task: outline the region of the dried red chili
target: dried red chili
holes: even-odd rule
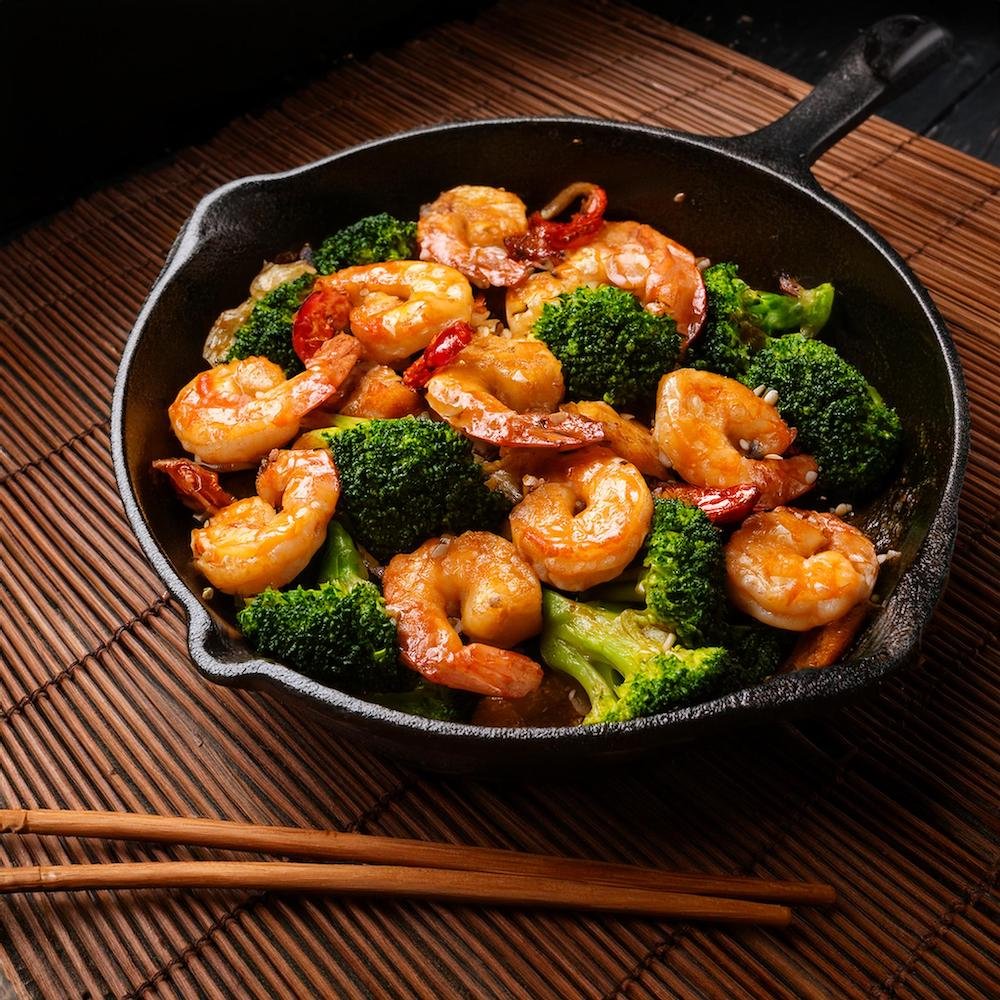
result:
[[[442,329],[431,341],[425,349],[422,355],[407,368],[403,376],[403,383],[408,387],[414,389],[423,387],[435,371],[449,364],[474,337],[474,330],[469,324],[462,321],[455,321]]]
[[[679,483],[662,483],[655,487],[653,491],[655,497],[678,499],[698,507],[703,510],[712,522],[718,524],[729,524],[741,521],[752,512],[760,496],[760,490],[752,484],[744,484],[718,489]]]
[[[324,286],[317,286],[303,302],[294,318],[292,333],[292,345],[296,354],[305,365],[322,345],[348,326],[351,306],[348,298],[342,291]]]
[[[153,468],[165,474],[169,479],[177,495],[186,506],[197,512],[211,515],[237,501],[221,485],[216,471],[185,458],[155,460],[152,464]]]
[[[564,252],[584,242],[589,237],[596,233],[603,223],[603,218],[607,205],[607,195],[604,189],[595,185],[585,199],[581,207],[568,222],[557,222],[545,218],[537,211],[529,217],[527,230],[523,235],[505,238],[505,245],[510,256],[519,260],[530,260],[539,264],[561,257]]]

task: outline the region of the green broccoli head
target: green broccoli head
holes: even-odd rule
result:
[[[777,672],[788,650],[792,634],[748,619],[740,624],[728,624],[725,629],[725,645],[732,655],[732,667],[723,689],[729,691],[741,690],[755,685],[769,676]]]
[[[623,721],[644,717],[711,696],[720,688],[733,666],[730,654],[722,647],[688,649],[669,645],[669,636],[648,612],[632,610],[617,611],[597,603],[576,602],[548,588],[543,592],[543,629],[541,637],[541,655],[548,665],[571,676],[584,688],[592,704],[584,724]]]
[[[348,534],[337,522],[332,522],[316,588],[268,589],[250,600],[238,613],[239,626],[257,652],[280,661],[321,682],[353,693],[399,689],[406,676],[397,659],[396,629],[377,587],[367,579],[364,567]]]
[[[624,573],[619,579],[597,589],[593,594],[601,600],[632,602],[642,599],[653,619],[661,626],[675,632],[681,646],[696,647],[715,641],[724,613],[724,558],[721,532],[699,508],[679,499],[655,499],[652,523],[641,570]]]
[[[399,220],[385,212],[363,218],[327,237],[313,253],[313,261],[320,274],[326,275],[346,267],[392,260],[413,259],[416,252],[416,223]]]
[[[697,369],[708,370],[733,378],[740,378],[749,366],[753,355],[765,345],[771,337],[795,329],[806,336],[814,336],[825,324],[831,312],[834,294],[833,286],[825,283],[808,290],[797,286],[795,296],[754,290],[738,277],[737,264],[720,263],[706,269],[703,274],[707,299],[707,313],[704,327],[688,350],[687,363]]]
[[[568,396],[575,399],[602,399],[613,407],[647,408],[653,399],[660,377],[675,365],[680,343],[673,320],[665,316],[655,316],[643,309],[632,294],[611,286],[583,287],[559,296],[559,302],[546,304],[533,328],[533,335],[544,342],[561,363]]]
[[[861,496],[874,490],[891,470],[896,460],[901,440],[901,425],[898,417],[856,368],[841,358],[832,346],[797,333],[772,340],[754,359],[742,380],[750,386],[764,385],[778,392],[777,408],[783,419],[798,430],[797,444],[805,452],[812,455],[819,465],[818,489]]]
[[[226,362],[253,356],[263,356],[282,367],[288,379],[303,371],[304,366],[292,347],[292,330],[295,313],[311,290],[315,278],[314,274],[309,273],[278,285],[255,303],[246,322],[236,330],[233,343],[225,357]]]
[[[681,646],[694,647],[706,643],[716,629],[724,606],[724,562],[721,532],[699,508],[675,499],[657,499],[644,562],[646,569],[643,586],[647,607],[659,622],[669,626],[676,633]]]
[[[354,537],[382,561],[399,552],[409,552],[426,539],[443,532],[458,533],[473,529],[493,529],[510,510],[510,500],[486,486],[481,464],[475,459],[470,442],[446,424],[413,417],[398,419],[337,418],[332,426],[314,433],[330,447],[340,475],[341,493],[338,510]]]

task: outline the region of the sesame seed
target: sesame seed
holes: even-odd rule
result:
[[[677,638],[676,633],[670,632],[662,644],[663,651],[666,651],[670,649],[675,645]]]
[[[739,445],[741,449],[745,451],[749,451],[750,447],[750,443],[747,439],[741,438],[739,441]]]
[[[666,644],[673,634],[656,628],[650,628],[647,632],[648,637],[653,640],[662,644]]]
[[[814,484],[818,477],[818,472],[815,470],[811,470],[806,473],[804,478],[806,483],[810,485]]]
[[[767,386],[762,384],[755,387],[753,391],[756,396],[761,397],[767,390]]]
[[[876,560],[879,565],[882,565],[886,560],[888,556],[884,553],[880,553],[876,555]]]
[[[769,453],[763,457],[768,460],[784,460],[784,456],[774,453]]]
[[[773,406],[777,404],[779,397],[778,391],[772,388],[767,390],[762,398],[765,403]]]
[[[673,201],[676,203],[682,203],[686,198],[686,194],[683,192],[677,192],[673,197]]]
[[[566,412],[559,412],[551,414],[549,418],[549,423],[552,425],[558,425],[564,423],[572,415]]]
[[[704,414],[704,404],[702,398],[696,395],[692,395],[689,400],[689,405],[691,412],[699,416]]]
[[[214,596],[214,589],[210,586],[204,588],[202,592],[202,596],[204,600],[211,600]]]
[[[895,559],[901,557],[901,551],[893,549],[890,549],[885,552],[887,559]]]
[[[705,257],[698,257],[695,262],[697,269],[702,272],[711,266],[711,262],[709,258]]]
[[[848,503],[839,503],[832,511],[837,517],[842,517],[853,512],[853,506]]]
[[[664,453],[660,452],[658,456],[660,463],[667,469],[672,468],[672,464],[670,460]]]
[[[646,587],[644,581],[640,581],[636,583],[635,590],[636,594],[640,597],[644,597],[646,592]]]
[[[449,545],[449,540],[442,538],[430,553],[431,557],[435,559],[442,557],[447,552]]]

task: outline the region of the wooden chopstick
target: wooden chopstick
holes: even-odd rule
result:
[[[741,899],[731,899],[543,877],[411,867],[312,863],[195,861],[58,865],[0,869],[0,893],[103,889],[176,888],[229,888],[338,893],[348,896],[385,896],[446,902],[576,909],[581,911],[626,913],[663,918],[786,926],[791,920],[791,910],[786,906]]]
[[[210,847],[306,857],[334,861],[555,878],[623,888],[802,904],[831,904],[837,899],[833,886],[817,883],[780,881],[740,876],[680,873],[614,863],[540,855],[500,849],[429,842],[333,831],[254,825],[228,821],[120,812],[0,809],[0,832],[96,837]]]

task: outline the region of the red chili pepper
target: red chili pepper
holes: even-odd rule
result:
[[[588,195],[580,210],[567,222],[559,222],[545,219],[537,212],[529,216],[527,232],[521,236],[509,237],[504,241],[509,254],[512,258],[542,263],[560,257],[565,250],[573,248],[583,242],[601,227],[608,200],[605,190],[596,185]]]
[[[221,509],[235,503],[236,499],[221,486],[217,472],[188,459],[176,458],[156,460],[152,463],[153,468],[167,475],[178,496],[185,505],[199,513],[203,513],[213,516]]]
[[[662,483],[655,487],[653,491],[655,497],[679,499],[702,509],[714,524],[728,524],[741,521],[752,512],[760,495],[760,490],[752,484],[742,484],[726,488],[717,489],[678,483]]]
[[[305,365],[322,345],[348,326],[351,306],[348,297],[340,290],[326,286],[318,286],[305,299],[295,315],[292,332],[292,345],[296,354]]]
[[[456,321],[443,328],[430,342],[421,356],[408,367],[403,376],[403,383],[408,387],[414,389],[423,387],[435,371],[449,364],[471,340],[475,332],[470,325],[462,321]]]

